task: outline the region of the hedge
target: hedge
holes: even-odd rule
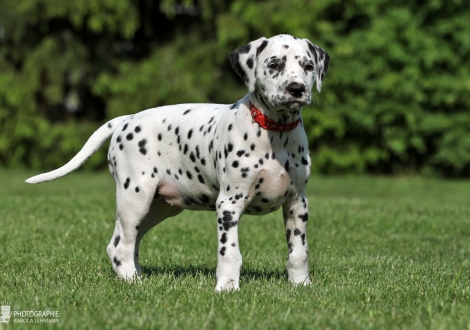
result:
[[[161,105],[189,102],[210,102],[231,103],[246,94],[246,88],[230,67],[228,52],[259,37],[285,33],[309,39],[328,51],[331,63],[320,95],[314,95],[312,105],[304,109],[303,115],[310,143],[313,171],[317,173],[373,173],[382,174],[413,173],[451,177],[468,177],[470,173],[470,26],[470,2],[457,0],[404,1],[364,0],[221,1],[217,0],[184,1],[36,0],[3,0],[0,4],[0,166],[14,168],[50,169],[61,165],[75,154],[93,131],[107,119]],[[87,163],[87,168],[105,168],[106,147]]]

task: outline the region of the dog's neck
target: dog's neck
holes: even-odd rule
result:
[[[265,116],[277,123],[282,124],[288,124],[293,123],[300,119],[301,119],[301,108],[297,111],[290,111],[287,109],[276,109],[268,102],[258,93],[254,92],[255,93],[249,93],[248,96],[249,101]]]

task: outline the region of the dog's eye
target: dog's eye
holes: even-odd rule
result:
[[[269,69],[278,70],[279,68],[279,64],[274,62],[275,63],[270,63],[268,66]]]
[[[313,65],[311,64],[307,64],[304,69],[307,71],[313,71],[314,69]]]

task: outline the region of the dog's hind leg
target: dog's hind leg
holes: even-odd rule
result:
[[[117,181],[117,215],[115,231],[107,248],[107,252],[112,262],[113,268],[118,276],[127,280],[131,280],[138,274],[138,263],[135,252],[136,244],[141,224],[149,212],[154,197],[156,184],[141,182],[131,182],[131,178],[127,178],[122,182]]]

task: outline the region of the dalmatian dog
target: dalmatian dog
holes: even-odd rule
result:
[[[309,41],[288,35],[279,35],[268,39],[263,37],[235,50],[230,55],[231,63],[236,72],[244,81],[249,91],[243,98],[231,105],[211,104],[185,104],[159,107],[112,119],[95,131],[75,157],[61,168],[27,179],[27,183],[38,183],[59,178],[78,168],[107,140],[111,139],[108,156],[109,169],[115,180],[117,207],[115,229],[107,248],[107,253],[118,276],[132,282],[141,271],[138,260],[140,240],[149,230],[167,218],[177,215],[184,209],[199,210],[214,210],[217,214],[218,245],[217,250],[216,291],[239,289],[240,270],[242,263],[238,237],[238,225],[242,214],[259,215],[266,214],[282,207],[288,248],[288,280],[296,284],[311,284],[309,276],[307,236],[308,204],[305,188],[310,174],[310,161],[308,144],[301,117],[302,107],[311,103],[313,83],[319,93],[329,64],[328,53]]]

